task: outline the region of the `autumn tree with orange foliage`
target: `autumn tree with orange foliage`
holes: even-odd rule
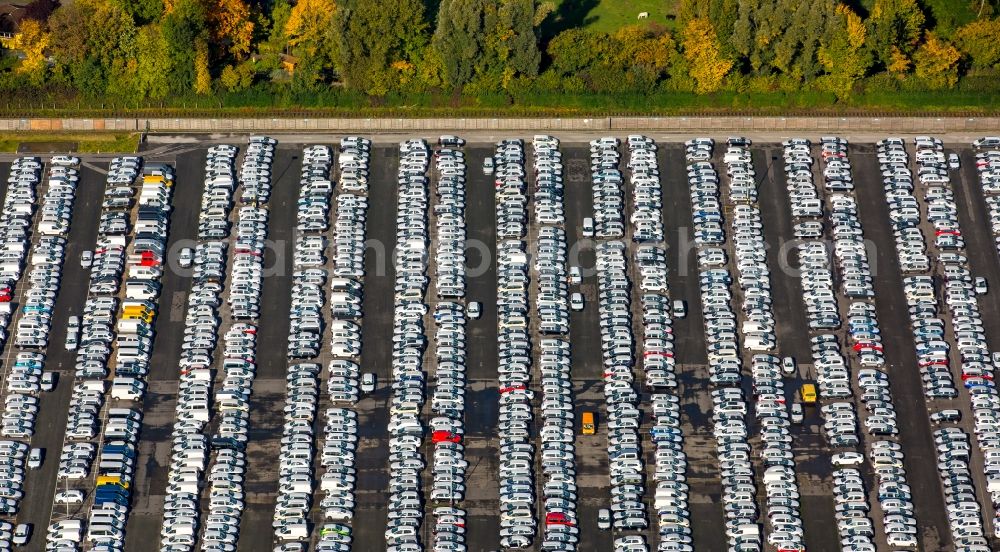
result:
[[[696,92],[705,94],[719,90],[726,75],[733,66],[733,61],[725,58],[721,54],[717,35],[710,21],[704,18],[695,18],[688,22],[682,32],[682,43],[684,56],[688,63],[691,77],[696,81]]]

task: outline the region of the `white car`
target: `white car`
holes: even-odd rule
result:
[[[89,269],[93,262],[93,252],[90,250],[86,250],[82,252],[80,259],[80,264],[82,268]]]
[[[986,278],[982,277],[976,277],[974,280],[974,285],[975,291],[977,295],[985,295],[988,291],[988,284]]]
[[[796,363],[794,357],[784,357],[781,364],[783,373],[788,376],[794,375],[796,371]]]
[[[476,301],[469,303],[467,311],[468,316],[473,319],[480,319],[482,312],[482,307],[480,302]]]
[[[191,267],[194,258],[194,254],[191,248],[185,247],[180,250],[178,257],[178,264],[183,268],[187,268]]]
[[[834,454],[831,459],[834,466],[842,467],[851,466],[858,466],[864,462],[864,455],[856,452],[846,452],[842,453]]]
[[[360,385],[362,392],[369,393],[374,392],[376,385],[376,377],[374,373],[369,372],[362,375],[361,383]]]
[[[576,292],[571,295],[570,300],[570,306],[572,310],[577,311],[582,311],[584,308],[584,299],[581,293]]]

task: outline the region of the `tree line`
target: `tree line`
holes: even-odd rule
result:
[[[995,17],[993,0],[974,0],[975,18],[960,25],[944,22],[919,0],[875,0],[858,4],[831,0],[675,0],[670,17],[658,22],[625,26],[610,33],[565,24],[557,3],[525,0],[79,0],[59,7],[50,0],[34,0],[20,25],[15,50],[0,58],[0,90],[9,95],[57,91],[90,101],[112,98],[138,104],[195,96],[230,98],[247,91],[267,95],[342,90],[376,99],[395,93],[432,93],[461,96],[555,94],[617,94],[821,91],[844,101],[867,87],[885,90],[946,90],[977,79],[995,88],[1000,54],[1000,18]],[[939,4],[961,3],[967,0],[934,0]]]

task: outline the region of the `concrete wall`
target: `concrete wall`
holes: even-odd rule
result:
[[[425,119],[303,118],[268,118],[172,119],[156,118],[146,119],[124,118],[92,119],[77,118],[57,119],[0,119],[0,131],[140,131],[148,129],[153,132],[284,132],[321,131],[353,132],[460,131],[494,130],[501,131],[631,131],[684,132],[714,130],[728,132],[751,131],[808,131],[812,133],[874,131],[913,133],[975,132],[986,134],[1000,133],[1000,117],[952,117],[932,118],[910,117],[765,117],[707,116],[703,117],[622,117],[554,119],[548,118],[429,118]]]

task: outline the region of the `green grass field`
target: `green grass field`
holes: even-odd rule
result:
[[[551,18],[554,27],[560,29],[583,26],[596,31],[607,32],[613,31],[625,25],[641,23],[655,23],[663,25],[670,25],[667,15],[673,13],[674,2],[665,0],[555,0],[556,10]],[[642,12],[649,12],[649,19],[639,20],[637,15]]]
[[[0,133],[0,152],[12,153],[17,151],[21,145],[37,144],[38,148],[28,148],[46,151],[46,144],[59,144],[61,149],[63,144],[75,144],[73,151],[81,153],[134,153],[138,147],[139,133],[116,133],[98,132],[83,134],[71,132],[64,133],[52,132],[45,133]]]

